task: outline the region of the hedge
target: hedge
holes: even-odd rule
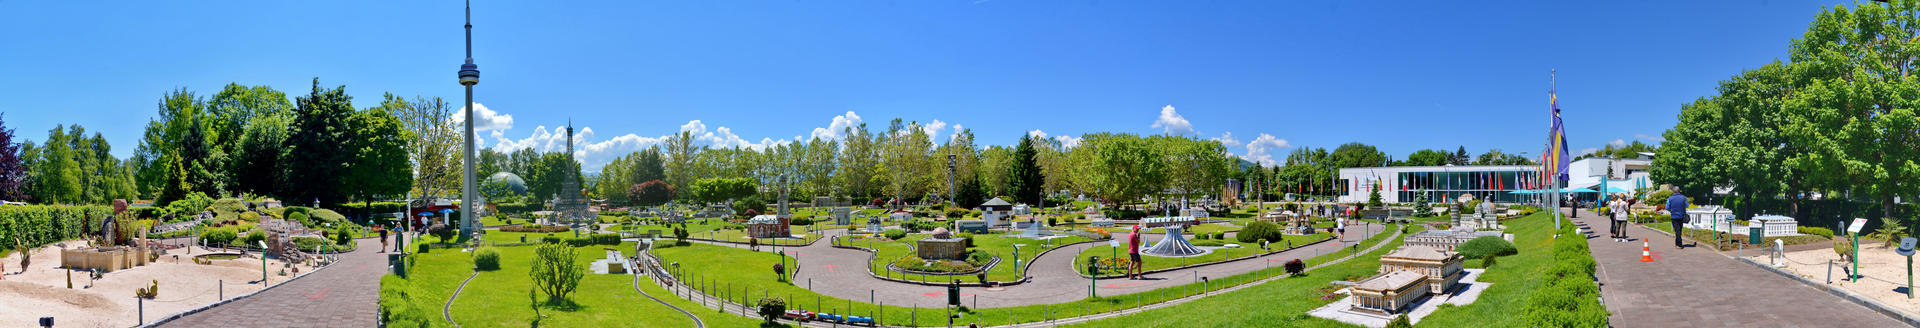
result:
[[[442,320],[439,314],[441,301],[436,301],[434,296],[430,293],[425,292],[415,286],[408,280],[389,273],[381,278],[380,296],[378,302],[383,321],[387,327],[434,327],[442,325]]]
[[[70,239],[75,239],[98,232],[100,219],[111,217],[112,211],[110,207],[94,205],[25,205],[21,206],[0,206],[0,247],[11,249],[17,240],[29,247],[38,247]]]
[[[474,251],[472,260],[476,269],[484,271],[497,270],[500,268],[499,262],[500,254],[499,250],[493,247],[482,247]]]
[[[542,225],[529,223],[524,225],[511,225],[499,228],[501,232],[541,233],[553,233],[570,231],[570,227],[557,225]]]
[[[1575,225],[1568,221],[1560,233],[1560,237],[1553,241],[1553,259],[1545,277],[1547,281],[1528,295],[1528,302],[1522,313],[1531,325],[1542,327],[1607,327],[1609,312],[1599,302],[1598,288],[1593,276],[1596,263],[1592,258],[1585,238],[1574,230]]]
[[[1482,236],[1470,240],[1459,245],[1457,248],[1458,253],[1464,258],[1473,259],[1482,258],[1487,255],[1504,256],[1508,256],[1517,254],[1518,250],[1509,242],[1500,237],[1492,236]]]

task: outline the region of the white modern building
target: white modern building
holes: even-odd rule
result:
[[[1378,186],[1382,192],[1382,201],[1389,203],[1412,203],[1418,194],[1426,194],[1428,201],[1439,202],[1443,199],[1456,199],[1462,194],[1473,194],[1477,199],[1490,200],[1499,203],[1518,203],[1536,199],[1535,195],[1517,191],[1545,188],[1529,185],[1538,172],[1535,165],[1482,165],[1460,166],[1442,166],[1368,167],[1338,169],[1338,181],[1333,182],[1342,190],[1337,201],[1345,203],[1366,202],[1373,188]],[[1629,159],[1589,158],[1571,162],[1568,167],[1568,179],[1563,188],[1592,190],[1596,193],[1580,193],[1578,197],[1591,198],[1603,191],[1626,192],[1641,188],[1656,187],[1658,183],[1650,179],[1651,153],[1642,153],[1641,157]]]

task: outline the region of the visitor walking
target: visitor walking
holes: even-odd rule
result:
[[[1136,224],[1132,226],[1131,231],[1128,237],[1128,248],[1131,262],[1130,260],[1128,271],[1128,275],[1129,279],[1141,279],[1140,271],[1142,267],[1142,258],[1139,252],[1140,245],[1142,241],[1140,232],[1141,226]]]
[[[1676,189],[1675,192],[1666,200],[1666,207],[1671,215],[1671,225],[1674,236],[1674,245],[1677,250],[1682,248],[1681,236],[1683,233],[1683,226],[1688,220],[1687,210],[1688,206],[1688,201],[1686,197]]]
[[[1609,205],[1612,218],[1612,225],[1616,231],[1615,237],[1618,242],[1627,242],[1629,237],[1627,233],[1628,221],[1631,215],[1627,209],[1630,205],[1623,195],[1616,195]]]
[[[1336,222],[1336,230],[1341,242],[1342,241],[1345,241],[1345,236],[1346,218],[1339,218],[1335,220]]]
[[[388,237],[389,233],[387,229],[382,225],[375,225],[375,229],[379,234],[382,245],[382,248],[376,253],[384,253],[388,249],[389,245]]]

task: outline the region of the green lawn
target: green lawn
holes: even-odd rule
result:
[[[1257,255],[1260,243],[1256,242],[1250,243],[1242,243],[1232,239],[1220,241],[1219,242],[1242,245],[1237,249],[1220,248],[1201,256],[1178,258],[1143,256],[1142,270],[1148,271],[1202,263],[1215,262]],[[1115,232],[1114,237],[1121,242],[1119,248],[1103,244],[1081,252],[1074,262],[1076,272],[1084,272],[1087,259],[1094,256],[1109,258],[1115,256],[1126,257],[1126,247],[1125,234]],[[1308,235],[1288,235],[1283,238],[1295,245],[1300,245],[1333,237],[1325,232]],[[1282,242],[1268,246],[1275,250],[1284,248],[1287,243]],[[1188,240],[1197,243],[1207,243],[1213,240]]]
[[[868,269],[875,273],[899,279],[934,282],[946,282],[956,279],[974,283],[978,278],[974,276],[927,276],[904,274],[888,270],[886,266],[901,258],[914,255],[909,246],[918,240],[930,236],[923,234],[912,234],[898,241],[888,241],[883,238],[854,238],[840,241],[842,245],[862,247],[876,250],[877,254],[872,260]],[[1002,262],[988,271],[988,281],[1014,281],[1023,278],[1015,264],[1013,249],[1015,244],[1023,244],[1019,255],[1021,265],[1031,262],[1039,253],[1046,250],[1039,241],[1007,235],[975,235],[975,249],[984,251],[1000,258]],[[1052,239],[1050,244],[1056,246],[1086,241],[1084,237],[1073,236]]]
[[[948,325],[938,304],[920,304],[916,322],[907,322],[913,317],[914,305],[888,304],[884,306],[823,296],[798,286],[775,281],[770,269],[779,258],[769,252],[753,252],[736,248],[696,244],[691,246],[666,248],[654,251],[663,261],[680,263],[682,271],[693,276],[684,278],[697,286],[717,282],[725,289],[739,289],[745,286],[750,292],[789,296],[793,303],[804,305],[816,302],[825,306],[820,312],[863,314],[870,313],[882,314],[879,318],[883,324],[934,327]],[[1282,269],[1277,266],[1271,269],[1226,277],[1215,277],[1208,283],[1191,283],[1115,298],[1092,298],[1063,303],[1002,308],[976,309],[959,322],[998,325],[1045,320],[1049,316],[1060,318],[1129,309],[1150,303],[1202,293],[1202,287],[1211,291],[1282,274]],[[1350,254],[1336,253],[1313,259],[1308,263],[1317,263]],[[1368,245],[1384,241],[1386,235],[1379,235],[1368,241]],[[1160,326],[1190,326],[1175,324],[1161,324]],[[1252,326],[1266,326],[1271,324],[1263,323]]]
[[[641,326],[692,326],[692,321],[678,312],[645,298],[634,291],[630,275],[599,275],[588,272],[572,296],[573,306],[543,304],[538,312],[546,317],[538,321],[541,325],[562,327],[599,326],[614,322]],[[454,302],[451,313],[455,321],[466,327],[514,327],[525,326],[536,318],[532,300],[528,296],[534,286],[525,269],[534,254],[535,246],[500,247],[502,269],[480,272]],[[452,250],[439,250],[427,255],[446,259],[435,261],[421,261],[415,268],[416,280],[427,279],[443,280],[447,283],[438,288],[449,294],[464,279],[470,265],[464,257],[468,254]],[[583,265],[606,256],[601,246],[576,247],[576,260]],[[633,243],[626,243],[612,248],[629,250]],[[450,273],[443,277],[429,277],[428,273]]]
[[[1127,327],[1152,326],[1233,327],[1270,326],[1305,327],[1352,327],[1348,324],[1307,316],[1306,312],[1338,299],[1325,297],[1339,288],[1332,281],[1369,277],[1377,273],[1379,256],[1398,246],[1400,240],[1392,240],[1389,245],[1359,258],[1310,271],[1304,276],[1298,276],[1184,304],[1071,326],[1076,327]],[[1551,259],[1552,223],[1544,213],[1532,216],[1509,221],[1510,232],[1516,235],[1516,246],[1522,250],[1518,255],[1502,258],[1497,266],[1480,277],[1480,281],[1495,283],[1469,306],[1444,308],[1421,320],[1419,327],[1519,327],[1528,326],[1516,311],[1525,308],[1528,294],[1542,283]],[[1411,226],[1409,230],[1416,231],[1422,227]]]

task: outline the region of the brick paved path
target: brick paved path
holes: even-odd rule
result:
[[[1599,265],[1596,272],[1613,327],[1903,327],[1901,323],[1870,309],[1805,285],[1800,282],[1765,271],[1704,248],[1690,247],[1677,251],[1672,245],[1672,237],[1638,225],[1628,228],[1632,242],[1621,243],[1609,238],[1605,217],[1588,212],[1575,219],[1578,224],[1589,228],[1588,242]],[[1642,238],[1650,238],[1653,262],[1641,262]]]
[[[386,272],[385,253],[376,253],[382,247],[378,238],[359,239],[356,251],[340,255],[339,261],[332,266],[296,280],[249,297],[179,318],[161,325],[167,327],[372,327],[377,325],[377,307],[379,280]],[[286,279],[276,276],[271,279]]]

